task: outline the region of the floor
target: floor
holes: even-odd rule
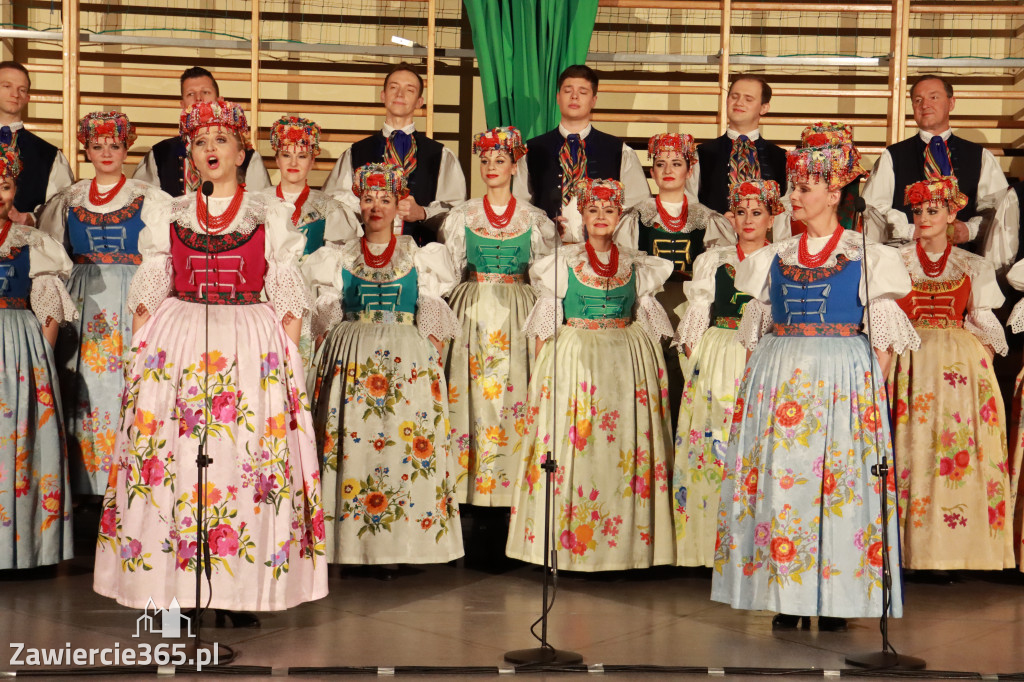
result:
[[[541,603],[541,571],[517,562],[500,571],[472,569],[460,562],[411,570],[388,582],[359,571],[342,574],[333,566],[329,597],[285,612],[261,615],[262,628],[240,630],[204,628],[204,638],[234,647],[238,653],[234,666],[264,666],[234,677],[252,679],[297,672],[296,667],[346,666],[484,666],[478,673],[494,675],[505,651],[535,646],[528,631]],[[549,632],[550,644],[582,654],[586,664],[697,667],[692,673],[707,676],[706,668],[772,668],[776,677],[791,677],[799,669],[843,670],[845,654],[880,650],[878,621],[853,621],[847,634],[810,631],[771,632],[769,613],[737,611],[709,601],[710,575],[706,569],[660,568],[594,577],[560,576]],[[1002,674],[1024,673],[1024,573],[1009,571],[957,575],[953,585],[911,581],[906,588],[906,617],[891,622],[890,639],[899,652],[926,659],[928,670]],[[91,592],[91,557],[84,555],[61,565],[53,576],[0,575],[0,639],[33,647],[87,647],[136,646],[140,640],[132,638],[139,614]],[[669,671],[627,673],[618,669],[603,676],[621,679],[668,677]],[[417,679],[451,679],[462,670],[417,675]],[[0,659],[0,672],[28,672],[9,664],[10,653]],[[566,674],[536,671],[530,679],[565,679]],[[325,677],[328,671],[311,671],[310,678]],[[730,679],[754,679],[753,675],[730,675]],[[178,675],[175,679],[199,679],[196,675]],[[153,679],[135,674],[122,679]],[[940,677],[939,673],[924,673],[929,680]]]

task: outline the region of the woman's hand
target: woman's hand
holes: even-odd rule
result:
[[[686,358],[689,359],[691,355],[692,351],[692,350],[688,344],[684,344],[683,348]]]
[[[42,327],[42,332],[44,337],[51,347],[51,348],[55,348],[56,341],[59,329],[59,324],[51,317],[47,317],[46,323]]]
[[[429,335],[428,339],[429,339],[436,349],[439,355],[441,355],[443,350],[443,342],[438,339],[433,335]]]
[[[538,356],[545,342],[545,340],[538,337],[535,340],[535,358]]]
[[[147,322],[151,316],[149,312],[144,305],[140,304],[137,308],[133,317],[132,329],[133,334]]]
[[[883,381],[888,377],[892,358],[892,351],[887,350],[874,349],[881,369],[881,377]]]
[[[298,346],[301,333],[301,317],[297,318],[290,311],[283,317],[282,324],[285,332],[292,341]]]

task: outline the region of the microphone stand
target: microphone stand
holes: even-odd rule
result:
[[[196,661],[202,649],[209,651],[210,645],[201,641],[202,617],[207,609],[201,602],[201,587],[204,574],[208,583],[212,585],[212,573],[211,552],[204,514],[207,501],[207,473],[212,460],[208,453],[209,421],[212,415],[212,403],[209,392],[210,316],[210,263],[209,198],[214,189],[212,181],[204,181],[197,196],[197,202],[206,201],[206,225],[199,225],[205,234],[205,249],[204,316],[204,344],[205,348],[203,393],[204,393],[203,426],[196,458],[197,478],[197,510],[196,514],[197,546],[196,552],[194,625],[192,658]],[[214,644],[218,663],[229,663],[238,655],[231,647]],[[212,654],[208,661],[213,663]]]
[[[885,450],[880,447],[879,436],[883,415],[877,403],[877,386],[876,371],[870,372],[872,391],[871,405],[878,420],[878,428],[873,429],[876,452],[876,463],[871,466],[871,473],[880,479],[882,563],[882,612],[879,623],[882,640],[882,650],[848,655],[845,659],[847,664],[872,669],[917,670],[926,668],[926,662],[920,658],[899,654],[888,639],[888,621],[892,595],[892,573],[889,556],[888,512],[888,475],[890,468]],[[866,231],[862,226],[862,263],[868,321],[869,363],[874,364],[874,351],[871,318],[871,301],[869,285]],[[867,203],[860,195],[854,198],[855,212],[862,217]]]
[[[549,666],[568,666],[582,663],[583,657],[578,653],[566,650],[557,650],[548,643],[548,617],[554,602],[553,597],[549,602],[549,584],[553,583],[553,587],[557,590],[557,545],[553,542],[554,525],[552,520],[553,508],[553,480],[557,465],[554,455],[554,445],[557,441],[557,410],[554,410],[552,422],[552,449],[548,449],[542,468],[545,473],[545,490],[543,531],[544,543],[542,577],[542,610],[540,618],[531,625],[531,633],[536,637],[534,629],[539,621],[541,625],[540,647],[509,651],[504,654],[504,661],[518,665]],[[551,405],[557,405],[557,348],[559,325],[557,317],[558,265],[558,254],[561,237],[560,233],[555,243],[555,280],[556,308],[553,357],[553,381],[551,389]]]

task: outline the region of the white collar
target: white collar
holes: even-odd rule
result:
[[[19,120],[6,125],[9,127],[12,132],[14,132],[24,128],[24,122]],[[4,127],[1,124],[0,127]]]
[[[392,126],[385,122],[382,127],[382,133],[384,137],[390,137],[391,133],[397,130],[400,130],[405,133],[411,135],[415,132],[415,122],[411,123],[399,129]]]
[[[927,132],[923,130],[919,130],[919,135],[920,139],[926,143],[929,143],[932,138],[934,134]],[[938,135],[943,139],[947,141],[952,134],[951,128],[948,128],[943,132]]]
[[[758,128],[745,134],[752,143],[760,138],[760,134]],[[742,134],[735,130],[728,127],[726,133],[730,140],[735,140]]]
[[[586,139],[592,129],[592,125],[588,123],[588,125],[578,133],[581,139]],[[559,122],[558,130],[562,137],[565,138],[571,133]]]

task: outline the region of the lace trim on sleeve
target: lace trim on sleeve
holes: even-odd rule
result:
[[[1024,299],[1015,304],[1007,322],[1007,324],[1014,334],[1024,332]]]
[[[339,294],[334,291],[329,291],[320,295],[316,300],[312,308],[311,319],[311,335],[315,339],[326,333],[336,324],[343,320],[343,311]]]
[[[417,326],[421,335],[425,338],[432,336],[441,341],[458,338],[461,333],[461,325],[457,317],[445,301],[438,297],[422,295],[417,299]]]
[[[900,355],[907,350],[918,350],[920,346],[920,339],[912,324],[904,312],[894,300],[887,298],[872,299],[870,306],[870,320],[865,313],[865,334],[869,333],[868,326],[870,324],[873,344],[876,349],[885,351],[890,350]]]
[[[30,306],[41,324],[45,325],[50,317],[59,324],[78,319],[78,313],[63,283],[59,277],[54,275],[41,275],[33,278],[30,296]]]
[[[289,312],[296,318],[301,318],[310,307],[310,300],[305,284],[297,267],[283,265],[268,259],[264,286],[268,299],[274,307],[278,320],[282,320]]]
[[[710,325],[710,304],[691,303],[686,308],[674,335],[671,345],[678,348],[689,347],[691,350],[695,348]]]
[[[171,271],[171,261],[170,256],[145,261],[140,265],[132,279],[127,300],[128,309],[134,313],[138,310],[139,305],[145,306],[146,312],[152,314],[163,300],[170,294],[172,284]]]
[[[561,301],[553,296],[538,299],[523,324],[523,334],[529,338],[533,337],[545,340],[553,336],[555,328],[563,322],[563,310]]]
[[[746,303],[741,321],[737,331],[737,341],[749,351],[753,351],[759,342],[760,338],[770,330],[773,323],[770,305],[754,299]]]
[[[999,355],[1006,356],[1008,352],[1008,346],[1003,329],[993,311],[986,309],[979,309],[968,313],[964,323],[964,328],[976,336],[982,344],[993,348]]]
[[[673,332],[668,316],[663,307],[654,296],[642,296],[638,298],[635,313],[636,323],[640,325],[654,343],[660,345],[662,337],[672,338]]]

